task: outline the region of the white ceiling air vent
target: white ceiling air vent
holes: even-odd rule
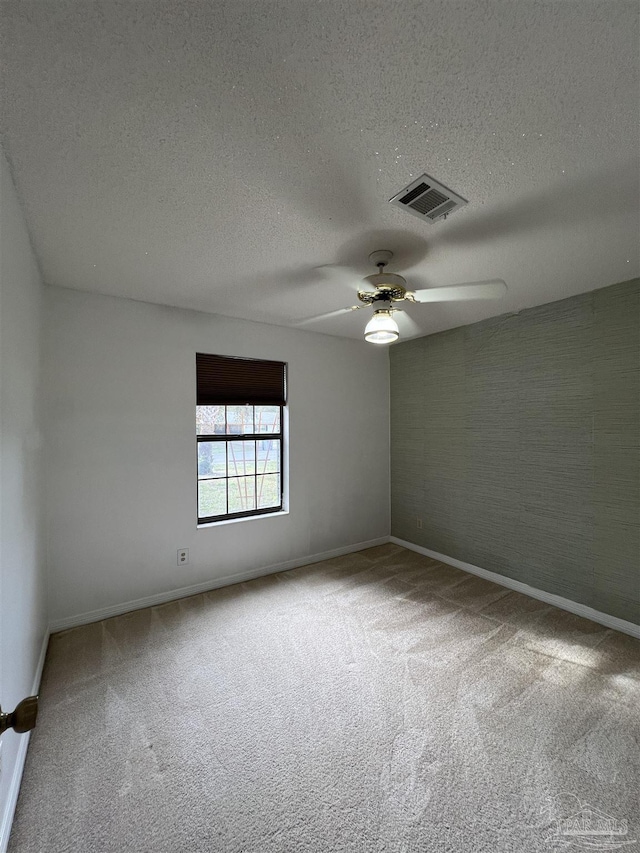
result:
[[[389,200],[391,204],[429,223],[435,222],[449,215],[459,208],[467,204],[467,200],[452,191],[425,173],[407,186]]]

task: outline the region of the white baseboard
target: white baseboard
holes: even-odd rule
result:
[[[50,626],[51,634],[133,611],[153,606],[263,576],[300,567],[390,542],[389,537],[385,536],[376,539],[358,543],[303,557],[209,580],[202,583],[151,595],[146,597],[102,608],[53,621]]]
[[[608,627],[640,639],[640,625],[603,613],[583,604],[574,601],[530,586],[524,583],[431,550],[405,540],[391,536],[388,541],[483,578],[505,587],[545,602]]]
[[[4,811],[0,825],[0,853],[6,853],[21,784],[31,732],[21,736],[13,772],[9,786]],[[32,686],[32,695],[38,695],[49,640],[50,632],[48,627],[45,632]]]

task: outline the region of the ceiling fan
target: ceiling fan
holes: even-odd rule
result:
[[[378,273],[367,276],[363,279],[364,288],[359,288],[357,294],[361,304],[318,315],[306,319],[296,324],[302,326],[323,319],[352,312],[371,305],[376,306],[372,317],[366,325],[364,335],[366,341],[377,344],[388,344],[398,339],[400,331],[393,314],[403,310],[395,307],[396,303],[405,302],[416,304],[433,302],[456,301],[499,298],[505,294],[507,289],[505,282],[499,279],[426,289],[411,290],[405,278],[398,274],[383,272],[393,256],[393,252],[386,250],[376,250],[369,255],[369,260],[378,267]]]

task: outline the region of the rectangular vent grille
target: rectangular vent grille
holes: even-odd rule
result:
[[[433,219],[434,216],[441,217],[449,213],[455,209],[459,205],[454,201],[450,199],[443,204],[438,208],[437,214],[433,212],[429,213],[429,217]]]
[[[423,214],[431,213],[433,210],[449,200],[446,196],[433,189],[432,188],[429,192],[425,193],[416,199],[411,205],[412,208]]]
[[[423,182],[422,182],[410,192],[399,200],[406,205],[411,203],[415,199],[430,189],[429,185]]]
[[[427,222],[434,222],[453,212],[460,207],[466,204],[466,200],[426,174],[424,174],[410,184],[390,199],[390,203]]]

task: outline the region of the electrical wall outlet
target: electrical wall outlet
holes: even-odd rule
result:
[[[182,548],[177,551],[177,566],[185,565],[189,563],[189,548]]]
[[[417,517],[416,522],[417,529],[422,529],[423,526],[422,519]]]

